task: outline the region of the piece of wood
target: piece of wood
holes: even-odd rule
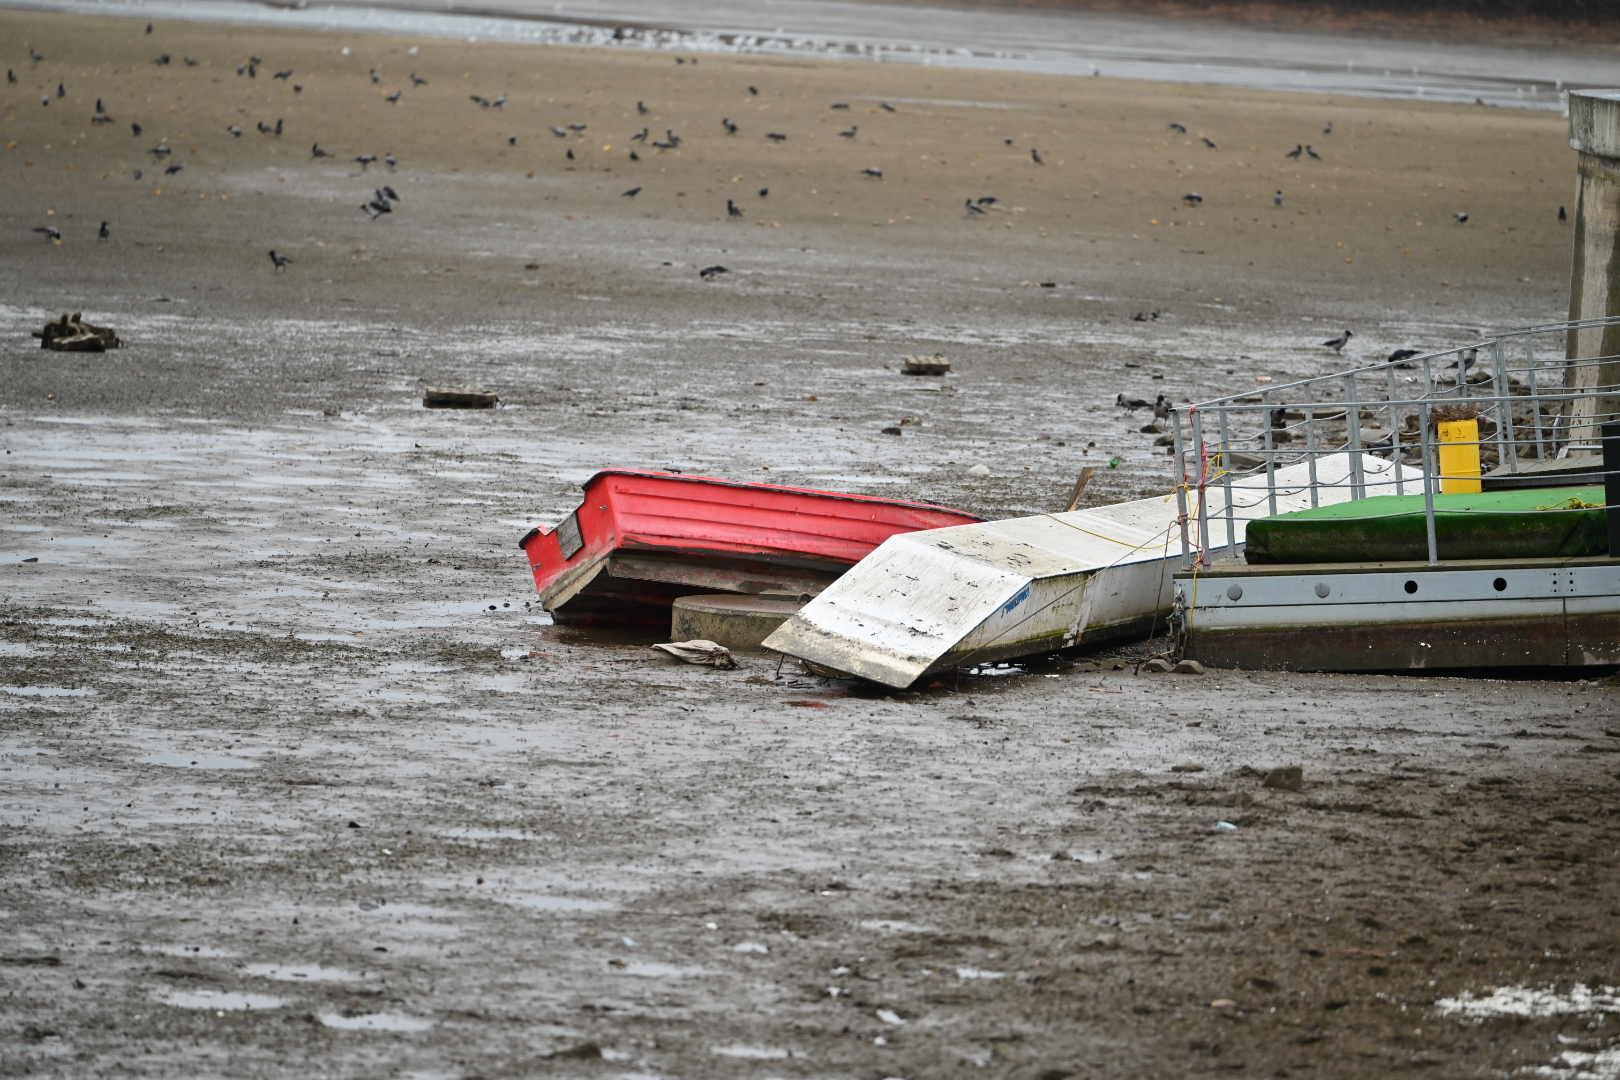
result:
[[[480,389],[449,387],[425,387],[423,403],[426,408],[484,409],[495,407],[499,400],[496,393]]]
[[[913,376],[943,376],[951,370],[951,361],[938,354],[932,357],[920,356],[905,357],[902,374]]]
[[[1090,480],[1095,471],[1095,467],[1087,466],[1081,472],[1075,485],[1065,512],[1071,512],[1078,509]]]

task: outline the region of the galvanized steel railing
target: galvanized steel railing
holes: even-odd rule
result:
[[[1268,513],[1276,514],[1279,491],[1294,493],[1309,489],[1312,508],[1324,488],[1350,486],[1352,498],[1423,492],[1430,564],[1438,564],[1434,498],[1442,482],[1432,413],[1438,408],[1466,403],[1478,411],[1482,472],[1518,472],[1525,463],[1581,453],[1602,454],[1600,424],[1620,418],[1620,317],[1523,327],[1463,347],[1413,356],[1174,409],[1172,432],[1184,567],[1208,563],[1212,527],[1223,532],[1227,549],[1235,551],[1237,512],[1269,502]],[[1316,464],[1326,456],[1349,454],[1349,471],[1338,481],[1319,480]],[[1370,453],[1405,465],[1369,479],[1363,456]],[[1279,487],[1276,475],[1279,468],[1304,464],[1308,481]],[[1207,496],[1218,485],[1224,504],[1211,512]],[[1254,478],[1234,493],[1235,481]]]

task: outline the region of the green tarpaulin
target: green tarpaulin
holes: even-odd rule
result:
[[[1502,559],[1601,555],[1608,552],[1606,511],[1598,509],[1556,512],[1542,507],[1564,507],[1572,498],[1588,504],[1604,504],[1603,487],[1578,487],[1487,492],[1476,494],[1439,494],[1434,497],[1438,555],[1443,559]],[[1251,521],[1247,528],[1246,559],[1250,564],[1424,561],[1428,556],[1424,495],[1379,496]]]

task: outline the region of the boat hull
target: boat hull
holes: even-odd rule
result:
[[[607,470],[586,481],[584,502],[555,529],[534,529],[519,542],[528,558],[543,605],[560,622],[668,623],[671,605],[677,597],[703,592],[817,594],[890,536],[978,521],[977,517],[948,508],[894,500],[647,471]]]

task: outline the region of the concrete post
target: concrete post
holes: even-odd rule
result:
[[[1571,320],[1620,316],[1620,89],[1573,91],[1569,93],[1570,146],[1579,153],[1570,313]],[[1569,369],[1565,385],[1582,390],[1615,387],[1615,395],[1581,399],[1570,408],[1568,440],[1575,452],[1596,452],[1600,445],[1599,424],[1615,417],[1620,409],[1620,359]],[[1620,357],[1620,326],[1590,328],[1569,334],[1567,358]]]

